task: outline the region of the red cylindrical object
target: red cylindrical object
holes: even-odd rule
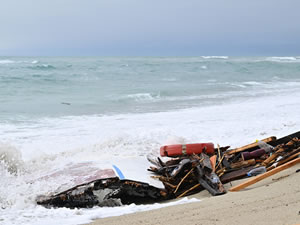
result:
[[[170,145],[162,146],[160,149],[160,154],[162,157],[165,156],[170,156],[172,157],[186,155],[199,154],[203,152],[209,154],[213,154],[214,152],[214,144],[212,143],[195,143],[193,144],[185,144],[181,145],[181,144],[174,145]]]

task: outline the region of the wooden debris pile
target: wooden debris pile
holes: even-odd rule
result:
[[[220,166],[216,169],[216,173],[220,178],[223,183],[225,183],[242,178],[248,176],[252,176],[261,173],[269,171],[294,159],[300,155],[300,132],[295,133],[279,139],[275,137],[270,137],[262,140],[239,148],[233,149],[228,149],[224,151],[225,148],[219,148],[217,151],[217,161]]]
[[[210,150],[206,152],[204,148],[201,154],[187,153],[186,145],[182,145],[179,150],[177,156],[173,151],[170,160],[163,162],[158,156],[157,160],[147,159],[154,165],[147,169],[155,174],[154,178],[159,179],[165,186],[167,198],[176,198],[195,193],[205,189],[213,196],[223,194],[226,192],[223,186],[226,183],[249,176],[253,176],[270,171],[279,166],[289,162],[297,157],[300,157],[300,131],[279,139],[275,137],[270,137],[242,147],[230,150],[230,146],[215,148],[213,154]],[[168,152],[163,151],[168,147],[172,150],[179,147],[175,146],[164,146],[161,149],[161,156],[168,156]],[[195,145],[190,143],[190,146]]]
[[[159,157],[157,160],[149,160],[156,166],[151,166],[148,170],[156,174],[153,178],[159,179],[164,185],[167,192],[167,198],[177,198],[182,197],[186,195],[198,192],[201,190],[205,189],[214,196],[217,195],[224,194],[225,190],[219,178],[215,173],[209,157],[207,154],[202,153],[200,154],[195,154],[187,156],[182,156],[175,159],[172,159],[164,163]]]

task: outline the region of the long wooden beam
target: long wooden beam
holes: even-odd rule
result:
[[[299,163],[300,163],[300,158],[297,158],[293,160],[274,169],[262,174],[252,178],[253,179],[248,180],[245,182],[229,189],[229,191],[238,191],[243,189],[264,179],[277,173],[281,171],[291,167]]]
[[[258,147],[258,142],[254,142],[254,143],[249,144],[242,147],[236,148],[237,149],[228,150],[224,153],[227,155],[228,155],[241,152],[247,150],[252,150]],[[276,141],[276,137],[273,136],[268,138],[261,140],[267,143],[271,143],[275,141]]]

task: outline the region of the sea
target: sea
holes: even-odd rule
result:
[[[39,178],[54,171],[62,171],[67,167],[85,162],[99,164],[117,159],[135,165],[135,161],[150,156],[159,157],[159,147],[166,144],[213,142],[215,145],[237,147],[271,136],[281,137],[300,130],[300,56],[271,57],[198,56],[200,57],[0,57],[0,224],[81,224],[88,223],[95,219],[157,208],[175,204],[188,203],[196,200],[185,198],[177,202],[148,205],[133,205],[110,208],[96,207],[89,209],[46,208],[36,204],[37,196],[49,193],[62,184],[68,181],[68,177],[58,175],[54,178],[46,181]]]

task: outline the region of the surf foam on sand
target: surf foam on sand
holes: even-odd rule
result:
[[[300,110],[298,102],[299,94],[295,93],[293,97],[287,96],[263,98],[255,101],[239,102],[234,102],[230,104],[185,110],[176,112],[154,113],[135,115],[126,115],[78,118],[66,118],[59,121],[50,119],[45,122],[47,126],[39,126],[40,131],[39,135],[35,135],[35,126],[25,126],[16,133],[1,133],[2,137],[9,139],[13,134],[16,141],[13,145],[26,156],[22,162],[24,166],[17,176],[8,173],[1,167],[2,184],[0,188],[1,204],[1,221],[5,224],[31,224],[35,221],[41,224],[50,224],[56,221],[62,221],[66,224],[85,223],[94,218],[98,211],[99,215],[109,215],[106,211],[119,215],[123,208],[95,209],[90,210],[46,209],[35,204],[35,197],[39,194],[44,194],[56,188],[67,181],[68,177],[58,177],[51,181],[40,181],[28,184],[27,180],[38,177],[54,168],[63,169],[67,164],[85,161],[91,161],[98,163],[114,158],[125,161],[129,157],[145,157],[149,153],[158,155],[159,146],[166,141],[167,137],[178,136],[189,142],[210,141],[224,145],[239,146],[267,136],[275,135],[279,137],[293,132],[298,129]],[[138,210],[140,206],[130,206],[131,212]],[[90,212],[94,212],[93,217]]]

